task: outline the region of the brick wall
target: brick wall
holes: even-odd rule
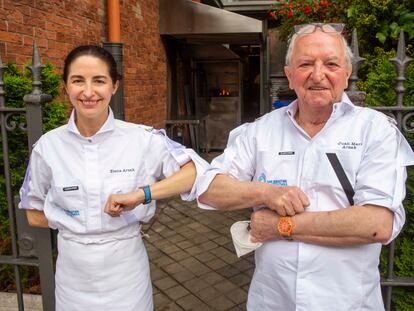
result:
[[[0,0],[0,55],[3,62],[11,60],[21,65],[31,60],[33,39],[37,41],[43,63],[50,62],[56,66],[58,73],[62,71],[64,57],[74,47],[81,44],[99,44],[106,40],[106,0]],[[148,0],[121,0],[121,40],[124,44],[124,74],[125,116],[128,121],[143,123],[158,127],[163,127],[166,116],[166,61],[164,49],[159,35],[158,22],[158,1]]]
[[[145,124],[151,125],[157,127],[164,127],[164,120],[166,119],[167,103],[166,57],[164,47],[161,41],[159,33],[159,14],[158,1],[150,0],[124,0],[121,11],[121,40],[125,43],[124,52],[125,104],[125,111],[126,119]]]

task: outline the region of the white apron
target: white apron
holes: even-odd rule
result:
[[[129,226],[130,231],[119,236],[118,232],[108,233],[103,235],[80,238],[65,234],[58,234],[58,255],[56,267],[56,311],[83,311],[87,310],[112,311],[116,310],[129,311],[153,311],[152,290],[148,258],[139,230],[139,226],[135,225],[132,231]]]

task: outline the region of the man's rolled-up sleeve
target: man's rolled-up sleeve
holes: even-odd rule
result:
[[[391,242],[400,232],[405,222],[405,213],[402,202],[405,196],[405,182],[407,177],[406,166],[414,164],[414,155],[408,143],[396,127],[390,124],[388,124],[379,131],[373,131],[372,135],[376,136],[368,147],[364,155],[357,175],[354,200],[356,204],[360,205],[371,204],[385,207],[394,212],[394,218],[393,229],[391,238],[387,243]]]
[[[223,174],[228,175],[240,181],[251,181],[255,173],[255,151],[254,136],[252,133],[252,124],[247,123],[238,127],[230,132],[228,142],[224,152],[213,160],[209,169],[207,169],[198,181],[197,190],[197,197],[206,192],[217,174]],[[205,209],[216,209],[208,205],[198,201],[198,207]]]

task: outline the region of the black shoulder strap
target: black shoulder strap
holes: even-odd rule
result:
[[[327,156],[330,162],[345,193],[351,206],[355,204],[354,203],[353,197],[355,193],[355,192],[338,158],[336,154],[334,153],[326,153]]]

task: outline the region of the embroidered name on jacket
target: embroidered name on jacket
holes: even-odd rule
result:
[[[131,172],[135,172],[135,169],[133,168],[125,168],[121,169],[110,169],[110,171],[108,172],[113,173],[122,173]]]
[[[362,146],[362,143],[360,142],[344,142],[340,141],[336,144],[342,149],[356,149]]]
[[[265,182],[265,183],[277,185],[282,186],[287,186],[287,179],[281,179],[267,180],[266,176],[263,172],[257,179],[257,181],[261,182]]]

